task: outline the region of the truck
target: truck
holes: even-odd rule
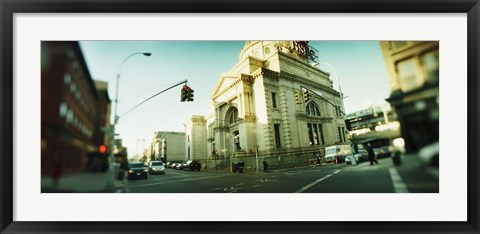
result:
[[[325,148],[325,155],[324,160],[327,162],[335,162],[340,163],[338,162],[343,162],[347,156],[351,154],[351,146],[349,145],[332,145],[334,146],[329,146]]]

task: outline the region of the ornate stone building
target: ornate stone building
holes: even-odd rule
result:
[[[239,62],[228,72],[221,75],[213,91],[209,105],[209,114],[204,117],[205,121],[204,126],[197,126],[206,130],[205,145],[207,153],[206,157],[212,165],[211,159],[215,159],[215,163],[226,161],[245,161],[247,169],[256,167],[257,158],[262,161],[266,159],[273,168],[277,167],[301,165],[306,164],[319,153],[323,154],[324,148],[329,145],[346,143],[343,105],[340,93],[333,89],[330,74],[315,67],[316,57],[317,51],[308,45],[308,41],[247,41],[240,53]],[[303,90],[308,92],[309,100],[304,100]],[[296,104],[296,94],[301,99]],[[258,158],[254,152],[258,146]]]

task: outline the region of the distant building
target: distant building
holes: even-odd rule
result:
[[[353,132],[358,130],[367,129],[374,131],[376,127],[384,125],[397,120],[396,113],[392,111],[390,107],[372,106],[371,108],[367,108],[363,110],[357,111],[346,115],[346,122],[348,123],[349,131]]]
[[[99,145],[110,145],[101,129],[109,126],[110,101],[106,89],[106,83],[96,86],[90,75],[81,50],[77,42],[69,41],[42,41],[41,46],[41,162],[42,175],[52,175],[53,168],[60,167],[63,174],[71,173],[88,170],[106,170],[106,162],[99,153]]]
[[[185,156],[185,132],[176,132],[156,131],[152,140],[152,143],[149,152],[150,157],[149,161],[154,160],[159,160],[164,162],[173,161],[185,161],[186,157]]]
[[[185,159],[188,160],[193,159],[197,160],[206,161],[207,159],[207,145],[206,122],[203,116],[193,116],[188,120],[186,121],[185,125],[186,129],[186,133],[184,137],[186,144],[184,145],[185,149]]]
[[[247,168],[256,167],[255,150],[258,145],[258,155],[269,162],[272,167],[280,167],[284,165],[305,165],[319,153],[323,153],[326,146],[347,143],[344,111],[340,93],[333,89],[333,82],[330,78],[330,74],[312,65],[316,60],[316,50],[308,45],[308,41],[248,41],[240,52],[239,61],[229,72],[221,75],[212,93],[207,116],[192,118],[191,125],[192,133],[186,143],[191,145],[191,158],[216,159],[226,160],[245,161]],[[304,100],[302,90],[309,90],[309,100]],[[300,103],[296,104],[296,95],[299,99]]]
[[[401,127],[401,134],[405,141],[405,148],[408,152],[417,151],[424,146],[439,140],[439,112],[438,108],[439,102],[439,41],[382,41],[380,44],[383,54],[385,63],[389,77],[391,92],[390,96],[387,100],[396,111]]]
[[[400,125],[397,119],[396,113],[388,106],[371,106],[373,107],[351,113],[346,116],[346,121],[351,143],[356,144],[369,142],[375,145],[388,145],[392,143],[392,140],[400,136]]]

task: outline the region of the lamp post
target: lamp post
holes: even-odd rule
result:
[[[126,57],[122,62],[116,77],[115,103],[114,110],[114,122],[111,128],[110,136],[110,140],[113,144],[114,143],[115,135],[115,129],[119,118],[117,114],[118,96],[119,82],[121,71],[126,61],[130,58],[136,55],[152,56],[151,55],[151,53],[147,52],[136,52]],[[107,189],[109,189],[113,188],[114,182],[115,162],[115,158],[113,152],[113,147],[110,148],[112,148],[110,152],[109,159],[109,174],[107,182]]]
[[[340,79],[335,69],[332,65],[328,63],[323,61],[318,61],[314,66],[318,65],[319,64],[324,64],[328,66],[333,72],[336,78],[338,85],[340,96],[340,100],[341,108],[340,115],[342,115],[342,118],[344,122],[346,117],[343,100],[344,98],[343,93],[341,89]],[[344,133],[346,132],[342,131],[344,140],[346,140],[345,137]],[[342,136],[339,136],[341,141],[342,141]]]
[[[332,65],[328,63],[323,61],[320,61],[313,64],[311,65],[316,66],[320,64],[324,64],[328,66],[333,72],[336,78],[338,85],[340,95],[340,99],[342,107],[342,111],[345,112],[343,104],[343,99],[344,99],[342,90],[341,89],[340,79],[336,71]]]

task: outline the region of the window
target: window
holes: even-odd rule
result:
[[[344,142],[342,138],[342,132],[341,127],[337,127],[338,133],[338,139],[340,142]]]
[[[68,109],[66,117],[67,122],[70,123],[73,121],[74,114],[72,109]]]
[[[439,62],[438,53],[436,52],[430,52],[426,54],[421,58],[421,59],[424,69],[426,73],[426,78],[427,82],[438,82],[439,76]]]
[[[313,123],[307,123],[308,132],[310,145],[323,145],[324,143],[323,133],[322,126],[321,124]]]
[[[64,84],[66,85],[70,84],[72,78],[70,74],[71,73],[65,73],[64,76]]]
[[[312,142],[316,145],[319,145],[319,141],[318,134],[317,124],[312,124],[313,128],[312,131],[313,129],[313,138],[314,142]]]
[[[320,139],[320,144],[324,145],[325,143],[323,133],[323,129],[321,124],[318,124],[318,127]]]
[[[315,103],[311,102],[307,104],[306,109],[306,113],[307,115],[316,116],[320,116],[320,112],[319,109]]]
[[[271,93],[272,101],[272,106],[273,108],[277,108],[276,99],[276,93],[274,92]]]
[[[230,115],[229,120],[229,124],[237,123],[236,122],[238,117],[238,110],[236,109],[234,109]]]
[[[59,110],[59,114],[61,118],[65,118],[67,116],[68,108],[67,104],[65,102],[61,102]]]
[[[413,89],[418,87],[419,85],[416,78],[415,67],[414,62],[411,58],[410,60],[406,60],[398,63],[397,65],[397,69],[399,81],[403,91],[409,91]]]
[[[310,145],[313,145],[313,134],[312,125],[311,123],[307,123],[308,131],[308,133]]]
[[[280,131],[280,124],[274,124],[274,130],[275,138],[275,142],[276,148],[281,148]]]

